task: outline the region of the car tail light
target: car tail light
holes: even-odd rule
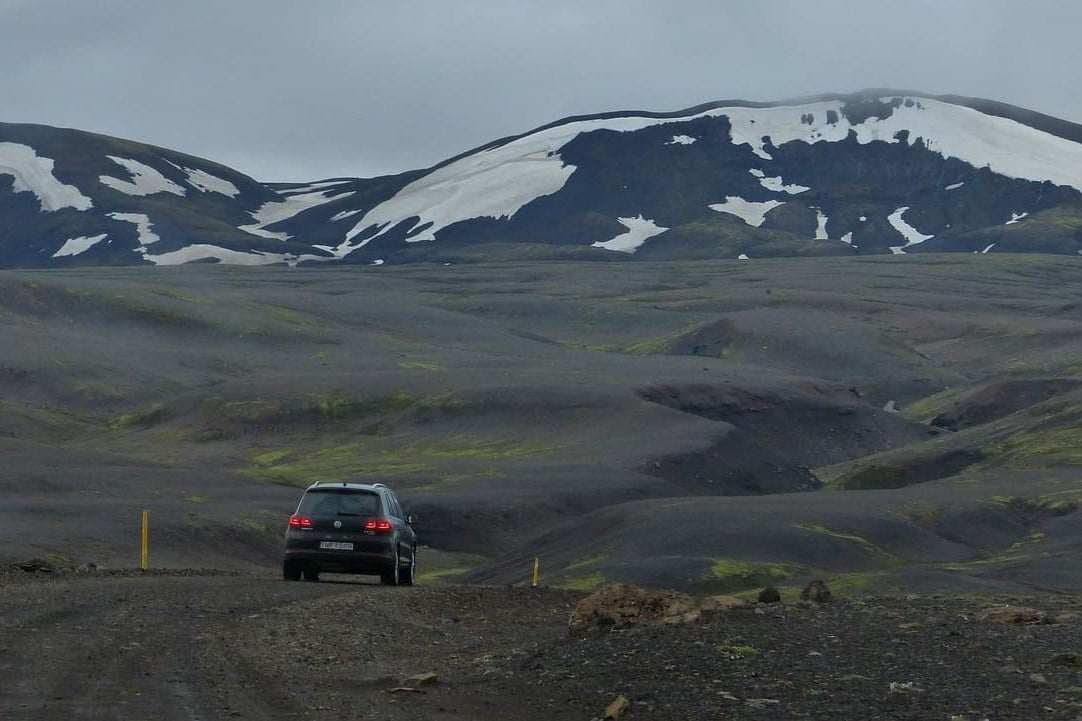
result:
[[[312,519],[308,517],[299,515],[292,515],[289,519],[289,527],[299,529],[313,529]]]
[[[392,531],[392,524],[387,518],[377,518],[375,519],[370,519],[365,522],[364,529],[367,531],[373,531],[379,533],[386,533]]]

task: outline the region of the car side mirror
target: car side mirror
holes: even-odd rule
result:
[[[416,519],[414,515],[412,514],[406,514],[405,519],[406,523],[411,526],[415,524]]]

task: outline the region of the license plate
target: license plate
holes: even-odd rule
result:
[[[322,541],[320,544],[320,548],[326,550],[353,550],[355,545],[351,542]]]

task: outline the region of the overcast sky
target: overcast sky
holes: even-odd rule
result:
[[[477,145],[570,115],[625,109],[671,111],[718,99],[774,100],[879,86],[996,99],[1082,123],[1082,2],[1071,0],[311,0],[0,0],[0,120],[72,127],[151,143],[215,160],[264,181],[310,180],[338,176],[371,176],[425,167]]]

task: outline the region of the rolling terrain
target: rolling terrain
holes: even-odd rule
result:
[[[59,566],[137,566],[139,511],[150,509],[154,567],[275,570],[282,526],[302,487],[315,480],[362,479],[392,484],[419,518],[421,583],[459,579],[490,584],[526,583],[534,556],[541,557],[543,583],[586,591],[612,579],[705,592],[755,590],[769,582],[789,593],[813,578],[825,578],[840,593],[872,589],[954,589],[985,593],[1080,589],[1078,530],[1082,343],[1078,259],[995,253],[628,264],[552,262],[328,268],[109,268],[0,272],[5,343],[0,347],[0,444],[5,460],[0,528],[2,561],[44,558]]]

